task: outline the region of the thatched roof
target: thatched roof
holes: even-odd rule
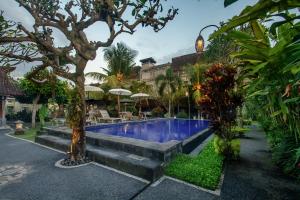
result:
[[[10,72],[6,69],[4,69],[0,68],[0,96],[15,96],[22,95],[22,92],[18,87],[14,80],[12,80],[9,76],[8,78],[7,72]]]

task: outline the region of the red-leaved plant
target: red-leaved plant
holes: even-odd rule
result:
[[[215,139],[215,146],[220,153],[226,156],[238,156],[233,154],[239,153],[239,147],[238,148],[238,152],[235,152],[234,146],[240,146],[232,143],[232,141],[234,134],[232,134],[231,129],[235,121],[236,117],[236,108],[242,104],[242,96],[235,92],[235,80],[236,70],[230,66],[226,66],[222,64],[215,64],[205,72],[205,82],[201,85],[201,89],[202,97],[200,101],[203,110],[208,114],[218,139]]]

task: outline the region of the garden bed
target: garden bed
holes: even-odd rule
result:
[[[188,182],[196,185],[202,187],[213,190],[217,189],[219,184],[222,172],[223,163],[224,159],[223,156],[217,154],[214,150],[213,141],[210,141],[204,148],[196,157],[192,157],[188,155],[184,154],[180,154],[166,167],[165,171],[166,175]]]
[[[31,128],[26,130],[25,129],[25,133],[21,135],[13,135],[16,137],[24,139],[31,141],[34,141],[35,139],[35,135],[36,137],[37,130],[40,130],[37,128]]]

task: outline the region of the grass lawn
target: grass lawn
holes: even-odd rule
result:
[[[19,138],[26,139],[32,141],[34,141],[36,134],[39,129],[40,128],[31,128],[24,131],[26,132],[22,135],[13,135]]]
[[[222,171],[224,157],[215,153],[213,145],[213,140],[207,144],[204,148],[196,157],[192,157],[188,155],[184,154],[179,155],[169,164],[165,170],[166,175],[200,186],[208,189],[215,190],[219,183]]]

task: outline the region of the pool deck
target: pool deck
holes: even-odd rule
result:
[[[151,181],[155,181],[163,175],[163,167],[177,154],[183,152],[187,153],[194,148],[212,133],[210,129],[206,129],[183,141],[172,140],[164,143],[152,142],[137,139],[92,132],[90,131],[86,131],[87,154],[90,159],[101,164],[132,174]],[[50,147],[64,151],[67,151],[69,146],[71,135],[71,129],[64,127],[46,127],[39,131],[35,140],[36,142]]]

